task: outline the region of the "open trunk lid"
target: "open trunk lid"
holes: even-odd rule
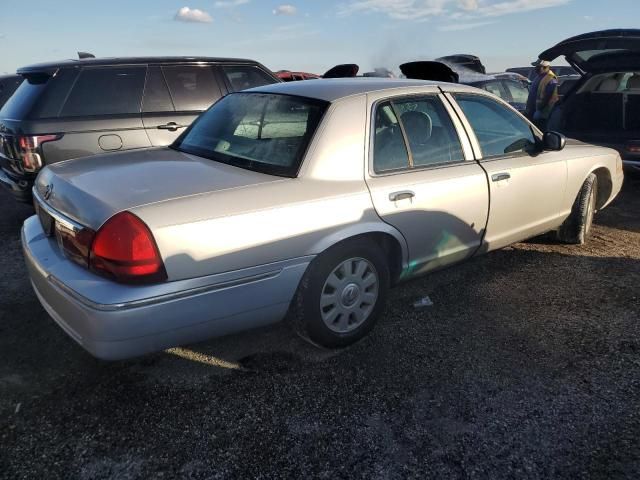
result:
[[[52,208],[82,225],[96,230],[115,213],[143,205],[198,194],[281,180],[279,177],[242,169],[167,148],[156,148],[112,154],[97,155],[87,158],[66,161],[51,165],[41,171],[34,186],[39,196]]]
[[[583,74],[611,70],[627,70],[640,69],[640,29],[616,29],[588,33],[569,38],[548,49],[540,54],[539,58],[545,60],[552,61],[563,55],[569,63]]]

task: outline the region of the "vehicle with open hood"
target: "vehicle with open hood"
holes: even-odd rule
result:
[[[521,113],[525,112],[528,93],[528,87],[520,81],[508,78],[501,78],[495,75],[480,73],[459,64],[438,60],[433,61],[414,61],[400,65],[401,72],[408,78],[436,81],[443,81],[468,85],[485,90],[499,97],[508,103]]]
[[[595,144],[611,147],[618,151],[627,167],[640,171],[640,29],[617,29],[588,33],[570,38],[541,53],[540,58],[551,61],[562,56],[582,75],[564,95],[552,112],[549,122],[549,129],[557,130],[572,138]]]
[[[400,79],[353,78],[273,84],[225,96],[196,120],[171,146],[100,155],[49,165],[39,173],[33,190],[37,214],[24,221],[22,243],[32,284],[42,305],[70,336],[95,356],[108,359],[124,358],[279,321],[286,316],[300,335],[328,348],[349,345],[367,334],[383,311],[389,287],[400,282],[552,230],[564,242],[583,243],[589,236],[594,214],[612,201],[622,186],[622,167],[618,153],[610,149],[566,142],[561,134],[540,132],[508,104],[482,90],[456,84]]]

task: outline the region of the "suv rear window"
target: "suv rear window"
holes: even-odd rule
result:
[[[328,105],[327,102],[306,98],[272,94],[245,93],[228,95],[199,117],[185,133],[175,143],[172,147],[182,151],[239,167],[271,174],[292,177],[296,175],[308,145]]]
[[[221,92],[216,80],[211,66],[196,66],[183,65],[179,66],[167,66],[163,67],[164,76],[168,85],[176,111],[201,111],[205,110],[212,104],[222,96]]]
[[[57,117],[59,112],[78,73],[77,69],[60,69],[55,74],[40,72],[36,72],[24,75],[25,79],[0,111],[0,117],[15,120]]]
[[[225,66],[222,68],[224,73],[232,87],[232,90],[238,91],[265,85],[277,82],[269,75],[258,67],[246,65],[238,65],[236,66]]]
[[[69,117],[117,114],[134,114],[140,112],[142,95],[147,67],[110,67],[106,68],[83,68],[62,110],[61,115]]]

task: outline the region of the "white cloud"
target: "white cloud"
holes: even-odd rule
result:
[[[273,10],[273,14],[276,15],[295,15],[297,12],[297,8],[294,6],[290,4],[282,4],[277,7]]]
[[[471,11],[479,9],[478,0],[460,0],[460,7],[461,9]]]
[[[198,23],[211,23],[213,20],[210,14],[202,10],[196,9],[192,9],[186,6],[179,9],[174,18],[174,19],[178,21]]]
[[[460,31],[469,30],[489,25],[496,23],[493,21],[480,21],[482,22],[458,23],[450,24],[439,26],[436,30],[444,32],[453,31]]]
[[[559,6],[568,3],[573,0],[510,0],[506,1],[496,2],[479,7],[477,11],[483,16],[500,16],[510,14]]]
[[[246,4],[250,2],[250,0],[219,0],[221,1],[216,1],[214,5],[217,8],[231,8]]]
[[[424,20],[432,17],[449,15],[453,18],[468,18],[500,16],[515,13],[553,7],[568,3],[573,0],[351,0],[347,3],[342,5],[339,11],[339,15],[347,15],[357,13],[378,13],[385,14],[394,19],[401,20]]]

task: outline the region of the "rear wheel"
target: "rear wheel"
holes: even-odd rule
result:
[[[349,241],[330,249],[316,258],[309,267],[302,280],[292,306],[291,318],[297,333],[313,342],[329,348],[342,347],[353,343],[365,336],[373,327],[385,304],[389,285],[389,271],[386,259],[381,249],[373,242],[367,239]]]
[[[596,175],[592,173],[587,178],[583,184],[579,193],[573,205],[572,210],[570,215],[561,226],[558,232],[558,237],[560,241],[573,244],[584,244],[591,231],[594,216],[596,208],[597,192],[598,184]]]

